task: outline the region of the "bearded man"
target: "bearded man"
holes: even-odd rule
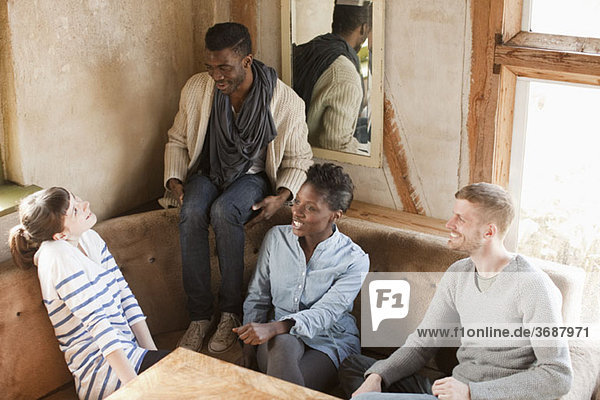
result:
[[[362,356],[349,356],[340,367],[340,379],[347,394],[361,400],[430,400],[492,400],[496,399],[525,400],[529,399],[544,400],[557,399],[569,391],[572,381],[572,371],[567,342],[561,339],[546,341],[526,338],[514,345],[507,346],[497,341],[485,342],[476,338],[462,337],[456,355],[459,363],[453,370],[451,376],[436,380],[432,386],[429,380],[417,373],[433,356],[444,340],[440,337],[418,335],[424,329],[452,324],[458,328],[470,324],[515,324],[519,325],[538,324],[562,325],[562,298],[560,292],[548,276],[521,256],[509,253],[503,243],[507,231],[514,217],[514,208],[509,194],[501,187],[486,183],[479,183],[465,186],[457,192],[452,216],[445,226],[450,230],[449,247],[467,253],[469,257],[458,261],[449,267],[439,283],[434,296],[417,331],[409,336],[405,344],[387,359],[378,361]]]

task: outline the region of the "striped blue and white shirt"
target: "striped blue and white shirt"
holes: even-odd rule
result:
[[[147,351],[139,346],[132,331],[131,326],[146,319],[142,311],[102,238],[94,230],[89,230],[81,236],[80,244],[87,256],[66,241],[44,241],[35,256],[43,299],[61,349],[64,354],[68,367],[73,375],[77,393],[80,399],[102,399],[119,388],[121,383],[105,358],[109,353],[121,348],[137,372]]]

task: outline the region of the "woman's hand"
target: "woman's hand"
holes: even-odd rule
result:
[[[276,321],[268,323],[257,323],[251,322],[237,328],[233,328],[233,332],[237,333],[239,338],[246,344],[251,345],[258,345],[266,342],[278,334],[288,333],[293,325],[294,320],[286,320],[282,321]]]
[[[239,338],[247,345],[258,345],[266,342],[278,334],[275,326],[276,322],[272,322],[270,323],[249,323],[237,328],[234,328],[233,331],[238,334]]]

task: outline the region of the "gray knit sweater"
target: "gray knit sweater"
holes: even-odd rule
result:
[[[562,325],[561,309],[562,299],[560,292],[544,272],[532,266],[522,256],[516,256],[503,270],[488,290],[482,294],[475,285],[475,265],[469,257],[453,264],[444,275],[421,323],[420,328],[438,326],[445,323],[475,324],[540,323]],[[513,347],[476,347],[472,339],[464,339],[457,353],[459,364],[454,368],[452,377],[470,386],[471,399],[533,399],[538,400],[558,398],[569,391],[572,379],[571,363],[566,341],[558,340],[553,343],[528,340],[524,344]],[[385,360],[378,361],[364,374],[376,373],[381,375],[386,385],[413,374],[423,367],[439,348],[440,342],[433,338],[421,338],[415,332],[409,336],[405,344]]]
[[[315,84],[307,117],[307,123],[309,132],[308,139],[312,145],[326,149],[355,153],[358,149],[359,143],[353,135],[355,130],[363,96],[361,80],[353,63],[346,56],[341,55],[324,71]]]

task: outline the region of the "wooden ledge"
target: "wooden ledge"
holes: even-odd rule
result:
[[[25,197],[42,189],[36,185],[22,186],[7,182],[3,183],[5,184],[0,184],[0,217],[17,211],[19,201]]]
[[[426,216],[404,212],[380,206],[370,204],[358,201],[353,201],[351,206],[346,215],[353,218],[361,219],[389,226],[396,228],[434,235],[447,238],[449,234],[449,230],[445,228],[446,221]]]

